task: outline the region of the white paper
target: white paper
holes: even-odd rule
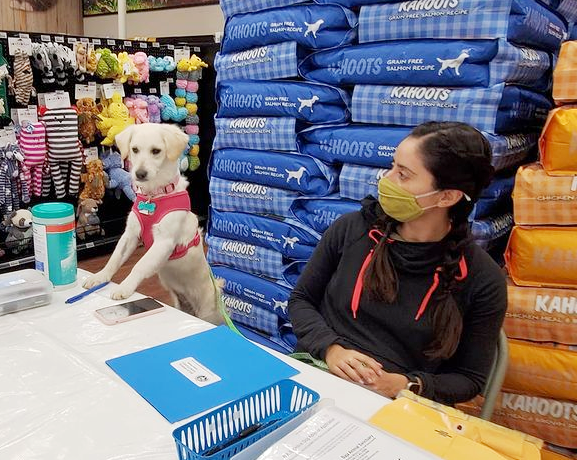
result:
[[[257,460],[387,460],[428,460],[439,458],[368,424],[335,407],[329,407],[320,411],[261,455]]]
[[[187,60],[190,58],[190,49],[184,48],[180,49],[174,49],[174,59],[177,64],[180,60],[184,59]]]
[[[17,51],[22,51],[28,55],[32,55],[32,42],[30,38],[26,38],[8,37],[9,49],[9,54],[13,56],[15,55]]]
[[[44,93],[45,104],[48,109],[67,108],[71,106],[70,97],[68,92],[60,91],[50,93]]]
[[[113,94],[116,92],[120,93],[122,97],[125,97],[124,85],[122,83],[116,82],[115,83],[103,84],[102,86],[102,90],[106,99],[111,99]]]
[[[170,94],[170,90],[169,83],[168,81],[161,81],[160,84],[160,93],[161,95],[168,94],[166,95]]]
[[[171,366],[175,368],[179,372],[193,383],[199,387],[205,387],[222,380],[221,378],[195,359],[191,357],[187,357],[177,361],[171,362]]]
[[[64,37],[60,36],[55,36],[54,39],[56,43],[64,43]]]
[[[96,147],[89,147],[91,148],[86,148],[84,149],[85,161],[86,164],[91,161],[98,159],[98,148]]]
[[[28,122],[34,123],[38,122],[37,109],[35,106],[33,108],[21,109],[16,109],[18,121],[19,124],[21,124],[25,121],[30,121]]]
[[[78,84],[75,85],[75,99],[78,100],[82,98],[91,98],[96,101],[96,83],[92,82],[86,85]]]

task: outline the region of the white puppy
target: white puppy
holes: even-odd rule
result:
[[[142,240],[147,248],[144,256],[137,262],[128,276],[112,293],[112,299],[125,299],[134,293],[142,281],[158,273],[162,285],[171,293],[176,307],[188,313],[215,324],[222,324],[223,318],[217,306],[217,298],[220,294],[220,288],[212,280],[209,267],[204,254],[201,232],[196,215],[191,212],[187,189],[188,181],[179,174],[178,158],[188,143],[188,136],[177,127],[172,125],[148,123],[128,127],[115,137],[123,159],[130,158],[132,182],[137,190],[137,200],[128,216],[126,228],[106,266],[85,281],[84,287],[88,288],[109,280],[127,260]]]

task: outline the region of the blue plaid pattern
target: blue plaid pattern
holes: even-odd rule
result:
[[[225,55],[217,53],[214,63],[215,70],[217,71],[217,81],[222,81],[232,79],[270,80],[294,77],[298,76],[298,67],[297,42],[283,42],[283,43],[272,45],[268,45],[250,50]]]
[[[507,213],[500,216],[477,220],[473,221],[471,230],[473,238],[476,240],[493,240],[507,234],[512,230],[514,223],[512,213]]]
[[[299,193],[246,182],[237,182],[211,177],[209,185],[212,206],[217,209],[223,211],[235,211],[258,214],[270,214],[285,217],[290,217],[290,208],[295,199],[299,197]]]
[[[342,199],[336,195],[331,196],[333,197],[319,198],[302,197],[295,200],[290,210],[295,218],[307,226],[321,234],[337,219],[342,215],[348,213],[358,211],[361,207],[360,203]]]
[[[563,15],[567,20],[569,22],[577,22],[577,1],[573,0],[562,0],[557,9],[557,11]]]
[[[297,140],[296,118],[286,117],[263,117],[261,118],[215,118],[216,136],[213,145],[214,150],[226,148],[238,148],[258,150],[298,151]],[[256,126],[254,129],[250,126]]]
[[[545,90],[549,85],[549,77],[548,72],[551,67],[551,60],[548,52],[516,47],[503,40],[499,40],[499,52],[495,59],[490,63],[490,86],[505,82],[526,84],[530,85],[543,82],[540,86]]]
[[[280,337],[279,326],[281,319],[275,313],[228,294],[223,294],[222,296],[226,310],[233,321],[258,331],[264,332],[276,337]]]
[[[361,7],[359,22],[359,39],[360,43],[388,40],[429,38],[442,39],[470,39],[493,38],[508,38],[509,16],[512,0],[461,0],[456,8],[438,9],[405,12],[400,10],[402,6],[409,2],[366,6]],[[467,10],[467,14],[453,14],[459,11]]]
[[[359,201],[369,195],[376,197],[378,196],[378,181],[386,173],[386,169],[355,165],[349,164],[345,164],[342,169],[339,179],[339,194],[342,198]]]
[[[497,171],[520,165],[534,148],[537,144],[538,138],[538,134],[534,133],[507,135],[509,136],[499,136],[487,133],[483,133],[490,143],[492,147],[492,163]]]
[[[416,126],[424,122],[432,120],[455,121],[465,121],[482,131],[495,132],[497,115],[499,106],[505,85],[498,85],[488,88],[469,88],[455,89],[427,87],[405,87],[358,85],[354,89],[352,105],[353,122],[408,126]],[[418,99],[420,94],[405,97],[401,91],[405,88],[414,89],[419,93],[428,92],[424,98]]]
[[[286,259],[279,253],[273,250],[229,239],[208,235],[206,239],[208,247],[207,259],[210,264],[222,264],[250,273],[264,276],[275,279],[282,279],[285,268],[285,263],[291,263],[290,259]]]
[[[236,14],[254,12],[277,7],[287,6],[303,2],[308,0],[220,0],[220,6],[225,17],[229,17]]]

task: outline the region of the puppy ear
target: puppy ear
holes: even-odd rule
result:
[[[130,125],[123,130],[115,136],[115,142],[117,146],[120,151],[122,160],[124,160],[128,157],[130,144],[134,129],[137,125]]]
[[[180,156],[188,144],[189,138],[181,129],[174,125],[169,125],[159,125],[163,129],[162,134],[165,145],[167,158],[175,162]]]

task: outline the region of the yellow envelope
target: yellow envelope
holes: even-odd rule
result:
[[[541,456],[540,452],[543,442],[538,439],[520,432],[514,431],[468,415],[458,410],[428,400],[405,390],[396,400],[380,409],[368,422],[422,448],[446,460],[540,460]]]

